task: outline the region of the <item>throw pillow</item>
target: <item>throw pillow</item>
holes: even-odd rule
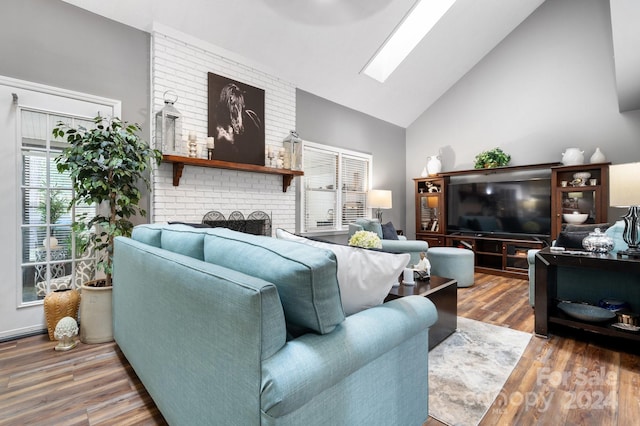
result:
[[[390,240],[398,240],[398,235],[396,230],[392,222],[388,222],[388,223],[382,225],[382,227],[383,239]]]
[[[604,232],[612,225],[608,223],[597,223],[595,224],[566,224],[562,230],[570,232],[594,232],[595,229],[598,228],[603,232]]]
[[[556,239],[555,246],[563,247],[567,249],[583,249],[582,240],[589,235],[590,231],[579,231],[571,232],[563,231],[558,234],[558,238]]]
[[[560,232],[556,241],[555,245],[569,249],[583,249],[582,240],[597,228],[599,228],[604,233],[610,225],[609,223],[600,223],[598,224],[583,224],[579,225],[567,224],[564,229]]]
[[[381,224],[377,219],[359,218],[356,220],[356,224],[362,226],[363,230],[373,232],[375,232],[382,240],[383,236]]]
[[[276,229],[276,238],[293,241],[330,250],[335,254],[337,261],[337,276],[343,308],[346,315],[351,315],[371,307],[381,305],[409,261],[411,256],[407,253],[396,254],[312,240],[292,234],[282,229]]]

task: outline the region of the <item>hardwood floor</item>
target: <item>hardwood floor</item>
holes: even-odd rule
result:
[[[637,354],[637,348],[631,348],[635,353],[617,349],[608,342],[601,343],[589,335],[581,335],[576,339],[566,335],[553,335],[548,339],[533,336],[522,357],[500,393],[482,420],[479,426],[500,425],[614,425],[625,426],[638,423],[640,416],[640,358]],[[532,333],[534,328],[533,310],[528,303],[528,281],[511,279],[492,275],[476,274],[474,287],[459,289],[458,315],[477,320]],[[428,426],[442,425],[431,417],[424,425]]]
[[[162,425],[167,424],[115,343],[93,345],[81,344],[70,352],[55,352],[46,334],[0,343],[0,425]],[[483,419],[480,425],[627,425],[636,423],[640,417],[640,356],[591,341],[586,336],[579,339],[555,335],[548,339],[533,337],[521,359],[500,394]],[[476,273],[474,287],[459,289],[458,315],[527,332],[533,332],[533,311],[528,302],[528,281]],[[437,420],[430,418],[424,425],[442,425]]]

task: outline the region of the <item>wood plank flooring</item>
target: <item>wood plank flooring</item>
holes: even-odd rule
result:
[[[165,425],[165,421],[115,343],[79,346],[70,352],[56,352],[45,334],[22,339],[0,343],[0,425]],[[554,335],[548,339],[533,337],[521,359],[496,400],[483,419],[480,425],[614,425],[625,426],[636,423],[640,417],[640,356],[591,341],[586,337],[576,338]],[[533,332],[533,311],[528,302],[528,281],[476,273],[474,287],[459,289],[458,314],[465,317],[527,332]],[[429,426],[442,425],[431,417],[424,425]]]

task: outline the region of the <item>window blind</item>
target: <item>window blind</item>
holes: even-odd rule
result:
[[[303,148],[303,156],[304,182],[301,197],[301,232],[309,233],[327,231],[342,230],[348,228],[348,224],[358,218],[367,216],[366,195],[369,187],[371,168],[371,156],[369,155],[304,141]]]

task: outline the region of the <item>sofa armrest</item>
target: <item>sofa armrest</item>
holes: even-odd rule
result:
[[[527,251],[528,268],[529,290],[529,298],[530,306],[534,307],[535,303],[535,260],[536,254],[541,250],[537,249],[531,249]]]
[[[429,245],[426,241],[420,240],[381,240],[382,244],[382,250],[386,252],[399,253],[407,253],[411,255],[408,265],[412,265],[417,264],[420,260],[420,252],[428,252]]]
[[[318,394],[334,385],[364,366],[418,334],[424,333],[424,339],[428,339],[428,328],[434,324],[437,319],[437,312],[432,302],[426,298],[418,296],[410,296],[391,301],[350,316],[332,332],[325,335],[307,334],[289,342],[277,353],[263,362],[262,371],[261,407],[263,412],[276,417],[280,417],[301,407]],[[425,354],[416,354],[407,352],[407,365],[417,365],[421,362],[425,363]]]

